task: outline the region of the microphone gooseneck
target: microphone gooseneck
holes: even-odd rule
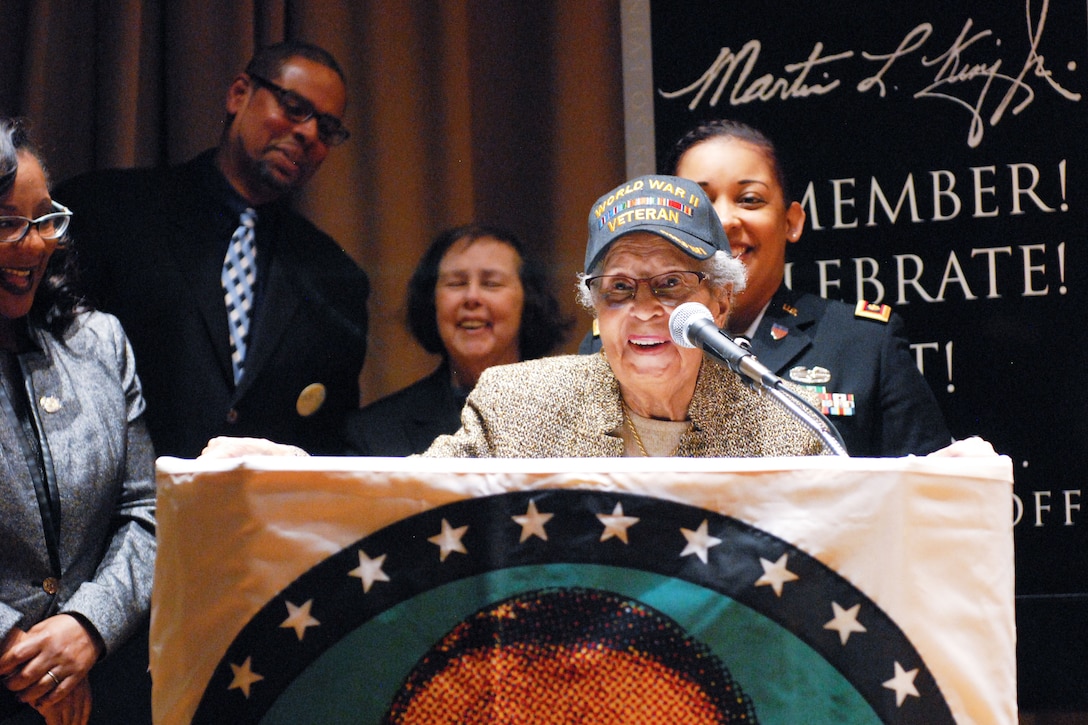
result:
[[[775,374],[759,362],[749,349],[739,344],[725,332],[718,328],[709,309],[698,302],[688,302],[677,306],[670,316],[670,333],[673,341],[678,345],[691,348],[701,348],[719,362],[724,364],[738,374],[756,384],[765,387],[779,387],[782,382]]]

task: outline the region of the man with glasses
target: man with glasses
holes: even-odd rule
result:
[[[318,453],[335,453],[341,417],[359,404],[358,378],[366,352],[368,278],[336,242],[291,208],[288,198],[315,174],[330,150],[350,136],[342,121],[347,99],[343,72],[327,50],[295,40],[260,50],[228,87],[224,128],[218,146],[179,166],[153,170],[115,170],[92,172],[58,186],[55,196],[75,210],[71,230],[88,294],[99,308],[119,316],[132,343],[148,405],[147,418],[158,455],[196,457],[210,437],[224,435],[269,437]]]

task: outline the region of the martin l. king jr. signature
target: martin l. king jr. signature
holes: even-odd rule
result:
[[[782,77],[767,73],[752,78],[762,47],[759,40],[749,40],[735,53],[724,46],[709,68],[694,83],[674,91],[658,90],[663,98],[672,99],[693,94],[687,108],[694,111],[712,86],[717,85],[707,103],[714,108],[728,89],[728,102],[732,107],[754,102],[780,101],[831,94],[841,88],[841,80],[829,76],[834,65],[859,56],[865,61],[881,63],[880,70],[858,82],[856,89],[860,94],[875,90],[884,98],[887,92],[886,80],[896,66],[912,55],[918,55],[920,67],[935,70],[932,80],[913,94],[912,98],[950,101],[968,112],[970,118],[967,144],[974,149],[983,141],[986,125],[997,126],[1010,109],[1013,115],[1019,115],[1034,102],[1037,93],[1031,79],[1041,79],[1055,92],[1071,102],[1079,102],[1082,95],[1064,88],[1054,76],[1039,50],[1049,12],[1049,0],[1043,0],[1037,18],[1033,21],[1032,0],[1025,0],[1025,13],[1029,44],[1028,54],[1016,73],[1003,72],[1004,58],[975,60],[984,53],[985,40],[991,39],[995,50],[1003,45],[990,28],[973,32],[974,20],[968,17],[952,45],[934,57],[921,52],[934,33],[933,23],[920,23],[908,32],[893,51],[886,53],[844,51],[824,56],[824,43],[816,42],[806,61],[784,65]],[[824,72],[821,82],[810,82],[810,75],[817,66]]]

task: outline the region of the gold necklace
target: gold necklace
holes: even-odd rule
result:
[[[628,412],[628,407],[626,403],[621,401],[621,407],[624,423],[628,428],[632,434],[635,443],[640,453],[644,457],[651,457],[644,445],[639,432],[634,422],[633,418]],[[668,457],[676,457],[682,442],[683,435],[681,435],[681,440],[678,441],[676,446]],[[687,427],[690,432],[691,425],[690,420]]]
[[[632,434],[635,442],[640,453],[643,457],[649,457],[636,426],[628,413],[626,404],[622,402],[621,406],[624,422]]]

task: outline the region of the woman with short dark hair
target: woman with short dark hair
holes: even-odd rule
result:
[[[513,234],[497,227],[472,224],[445,230],[432,241],[409,281],[406,318],[410,332],[426,351],[443,356],[441,364],[430,376],[347,416],[344,432],[347,452],[353,455],[403,456],[423,452],[438,435],[455,432],[460,426],[460,412],[466,397],[487,367],[541,357],[551,352],[562,342],[571,323],[563,317],[544,270],[526,251],[521,241]]]

